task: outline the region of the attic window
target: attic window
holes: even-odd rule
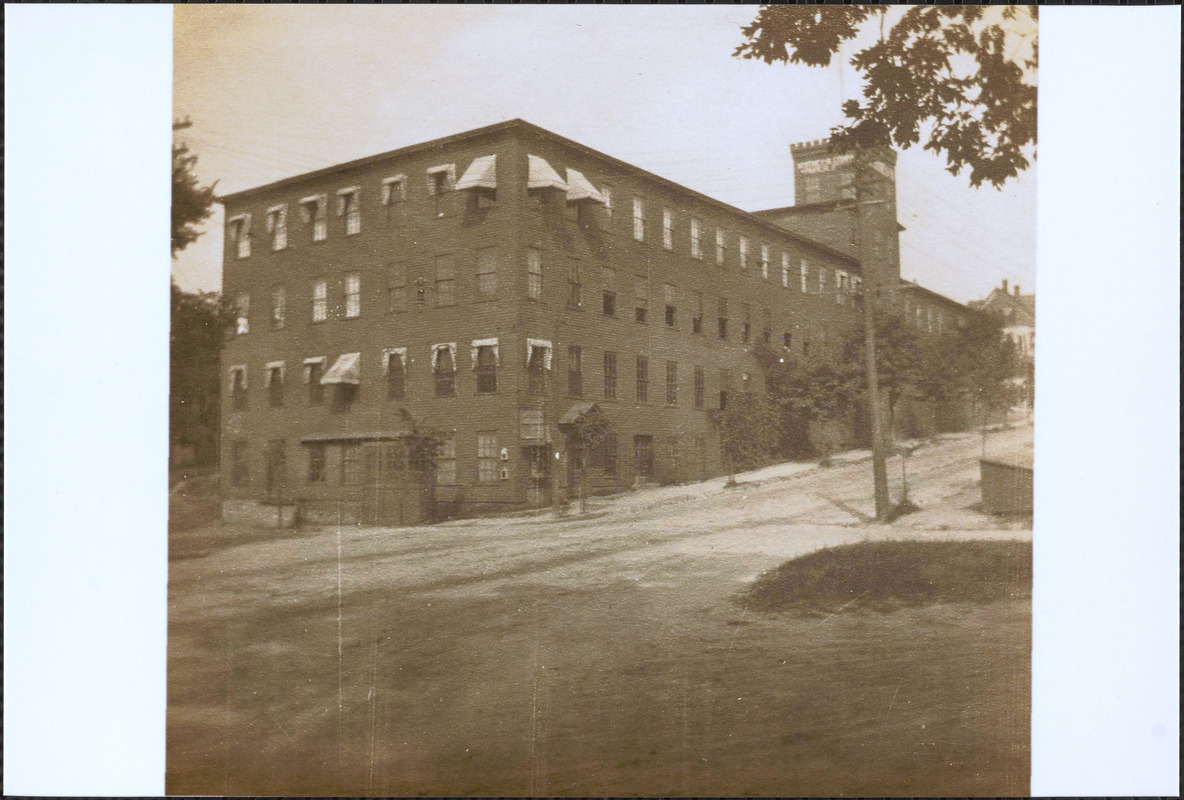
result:
[[[338,190],[337,194],[338,198],[337,215],[345,217],[345,234],[352,235],[360,233],[361,224],[360,211],[360,188],[356,186]]]
[[[433,198],[434,213],[437,218],[446,216],[450,209],[449,202],[450,193],[454,189],[456,181],[454,164],[442,164],[430,168],[426,171],[428,180],[427,186],[429,194]]]
[[[381,198],[383,205],[389,206],[396,204],[405,200],[406,194],[406,176],[402,173],[382,180]]]

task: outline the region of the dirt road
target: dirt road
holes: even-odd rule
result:
[[[846,463],[825,470],[786,464],[741,476],[741,486],[724,490],[722,480],[594,500],[587,517],[556,519],[549,513],[400,529],[324,528],[305,532],[208,528],[171,539],[167,791],[175,794],[1010,794],[1027,792],[1030,603],[950,606],[805,619],[743,611],[732,599],[757,575],[799,553],[869,537],[1031,537],[1021,523],[1004,524],[976,513],[979,437],[966,435],[919,449],[907,460],[909,494],[924,510],[887,526],[873,525],[869,463]],[[987,446],[1000,449],[1031,441],[1031,428],[992,434]],[[899,458],[889,469],[899,482]]]

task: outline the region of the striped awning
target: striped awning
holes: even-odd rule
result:
[[[579,171],[568,168],[566,172],[567,180],[567,202],[572,203],[586,201],[606,205],[607,201],[603,194]]]
[[[339,384],[356,385],[360,384],[360,353],[348,353],[340,356],[321,379],[321,383],[327,385]]]
[[[553,188],[567,191],[568,186],[547,161],[540,157],[533,155],[528,155],[529,172],[528,177],[528,190]]]
[[[496,154],[477,158],[471,163],[455,186],[455,190],[483,189],[496,190],[497,186],[496,177]]]

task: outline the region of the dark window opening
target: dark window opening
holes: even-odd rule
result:
[[[532,346],[527,366],[528,380],[528,393],[534,395],[541,395],[545,393],[546,387],[545,375],[546,371],[546,347]]]
[[[614,352],[604,352],[604,399],[616,399],[617,395],[617,354]]]
[[[494,393],[497,388],[497,358],[494,346],[484,345],[478,347],[476,373],[477,393]]]
[[[325,452],[325,444],[322,442],[315,442],[308,445],[308,461],[307,480],[311,483],[320,483],[325,481],[325,467],[326,463]]]
[[[405,396],[405,368],[401,353],[389,353],[387,363],[387,394],[389,400],[403,400]]]
[[[638,402],[647,402],[648,398],[648,359],[643,356],[638,356],[636,360],[636,398]]]
[[[451,349],[443,347],[436,350],[435,366],[435,395],[439,397],[449,397],[455,395],[455,365]]]
[[[603,292],[602,301],[602,308],[604,316],[615,316],[616,304],[616,292],[606,290]]]
[[[634,439],[635,473],[639,479],[651,479],[654,473],[653,448],[653,437],[649,435],[636,435]]]
[[[269,398],[271,407],[282,407],[283,403],[283,392],[284,388],[283,377],[283,372],[281,368],[275,367],[270,370],[269,375]]]
[[[570,397],[577,398],[582,398],[583,394],[582,379],[582,351],[580,347],[576,346],[569,346],[568,351],[568,393]]]

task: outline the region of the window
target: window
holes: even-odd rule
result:
[[[648,286],[645,278],[639,277],[635,279],[635,320],[640,323],[646,323],[648,311]]]
[[[568,346],[568,395],[573,398],[582,398],[583,394],[582,369],[582,349],[578,346]]]
[[[837,304],[846,306],[847,296],[850,292],[850,278],[849,274],[841,270],[835,270],[836,300]]]
[[[540,395],[546,392],[546,373],[550,366],[550,343],[540,340],[528,339],[528,354],[527,363],[528,393],[532,395]]]
[[[715,236],[715,256],[716,264],[720,266],[724,266],[726,249],[725,246],[725,232],[721,229],[716,227]]]
[[[541,251],[530,247],[527,251],[527,295],[529,299],[536,300],[540,300],[542,292],[542,274]]]
[[[747,237],[741,236],[739,239],[739,260],[741,269],[746,269],[748,265],[748,259],[749,241]]]
[[[576,309],[580,308],[582,304],[582,289],[579,260],[569,259],[568,282],[568,294],[567,305],[569,308]]]
[[[441,485],[456,485],[456,445],[454,434],[443,441],[437,454],[436,461],[436,484]]]
[[[667,250],[673,250],[673,215],[671,209],[663,209],[663,247]]]
[[[408,454],[405,444],[399,442],[383,443],[381,454],[383,471],[388,481],[395,481],[397,473],[403,472],[407,464]]]
[[[605,399],[616,399],[617,395],[617,353],[609,351],[605,351],[604,355],[603,384],[603,395]]]
[[[406,348],[393,348],[384,351],[383,370],[387,380],[387,398],[391,400],[403,400],[405,396],[406,372]]]
[[[250,298],[248,293],[237,293],[235,301],[235,310],[236,320],[235,329],[236,335],[243,335],[249,333],[249,316]]]
[[[613,195],[611,187],[604,186],[599,189],[604,198],[604,207],[607,217],[611,220],[613,216],[613,203],[612,201]]]
[[[300,202],[301,215],[304,223],[312,225],[312,241],[316,242],[325,240],[327,236],[327,196],[322,194],[304,198]]]
[[[236,410],[244,410],[247,406],[247,367],[244,365],[237,365],[230,369],[232,407]]]
[[[726,298],[719,298],[718,303],[718,312],[717,316],[718,330],[718,339],[727,339],[728,331],[728,319],[727,315],[728,311]]]
[[[599,451],[599,460],[601,468],[606,476],[616,476],[618,473],[618,447],[615,434],[610,432],[606,434],[602,440]]]
[[[445,255],[435,258],[436,305],[441,307],[454,305],[456,300],[455,295],[455,269],[453,256]]]
[[[647,402],[648,398],[648,358],[644,356],[637,356],[636,361],[636,398],[638,402]]]
[[[789,332],[784,332],[782,339],[782,346],[787,349],[791,348],[792,342],[792,334]]]
[[[455,344],[435,344],[433,348],[433,367],[435,379],[435,395],[439,397],[448,397],[455,396]]]
[[[361,483],[360,455],[360,444],[352,442],[341,443],[340,479],[341,485],[357,485]]]
[[[309,387],[309,405],[320,405],[323,401],[324,388],[321,382],[321,378],[324,372],[325,358],[313,358],[304,360],[304,383]]]
[[[432,208],[435,218],[441,218],[451,213],[452,193],[455,183],[455,166],[451,164],[444,164],[427,169],[428,185],[428,192],[432,199]]]
[[[477,251],[477,281],[478,295],[480,299],[491,299],[497,296],[497,279],[498,259],[496,249],[489,248]]]
[[[807,261],[804,259],[800,261],[800,290],[803,294],[808,292],[808,278],[809,266]]]
[[[772,335],[771,326],[771,315],[768,308],[764,308],[762,311],[762,319],[763,323],[762,330],[762,341],[766,344],[770,344]]]
[[[360,316],[361,291],[360,286],[360,276],[356,273],[351,273],[346,276],[344,281],[345,299],[345,318],[356,318]]]
[[[499,452],[497,436],[495,432],[478,432],[477,437],[477,478],[479,483],[487,483],[496,482],[498,478],[498,458]]]
[[[666,400],[667,404],[672,405],[677,403],[678,395],[678,366],[676,361],[666,361]]]
[[[635,473],[636,477],[642,480],[652,478],[654,469],[653,454],[653,440],[651,435],[636,435],[634,439],[634,451]]]
[[[387,306],[387,312],[400,312],[406,310],[406,267],[401,264],[390,265],[388,273]]]
[[[271,297],[272,301],[271,318],[271,329],[278,330],[283,328],[285,324],[286,308],[286,292],[284,286],[276,286],[272,288]]]
[[[695,408],[700,409],[704,407],[705,382],[704,369],[702,366],[694,366],[694,404]]]
[[[307,480],[311,483],[321,483],[325,481],[326,454],[325,442],[313,442],[308,444],[308,459]]]
[[[270,362],[265,367],[265,382],[269,392],[270,407],[282,407],[283,403],[284,379],[284,362]]]
[[[541,410],[522,409],[520,412],[520,435],[522,439],[541,442],[544,438],[544,426],[542,412]]]
[[[742,323],[741,338],[742,342],[747,343],[750,341],[751,333],[751,308],[749,303],[746,302],[742,304]]]
[[[250,241],[250,224],[251,214],[243,214],[227,219],[228,235],[230,244],[239,260],[249,257],[251,252]]]
[[[701,232],[700,221],[696,218],[690,219],[690,231],[691,253],[692,257],[701,261],[703,257],[702,253]]]
[[[694,291],[694,300],[695,304],[692,319],[692,332],[695,334],[702,334],[703,302],[703,296],[701,291]]]
[[[313,285],[312,318],[313,323],[326,321],[328,315],[327,294],[327,281],[323,280],[316,280]]]
[[[767,280],[769,279],[769,246],[762,243],[760,250],[760,264],[762,277]]]
[[[726,369],[721,369],[719,381],[720,388],[719,393],[719,410],[725,410],[727,406],[728,395],[730,388],[730,371]]]
[[[278,205],[267,210],[267,230],[272,236],[272,251],[278,251],[285,249],[288,241],[287,232],[287,205]]]
[[[493,340],[478,340],[473,342],[473,347],[475,351],[474,368],[476,375],[476,393],[492,393],[497,391],[498,352],[497,339]]]
[[[788,288],[790,284],[790,262],[788,254],[783,252],[781,259],[781,283],[783,287]]]
[[[231,470],[230,481],[232,486],[240,487],[248,485],[249,481],[248,452],[247,441],[242,439],[231,442]]]
[[[818,292],[821,294],[826,293],[827,279],[825,267],[820,265],[818,269]]]
[[[676,323],[676,310],[675,287],[670,284],[664,284],[664,291],[665,313],[665,324],[669,327],[675,327]]]
[[[345,216],[345,234],[352,235],[360,233],[361,228],[360,205],[360,187],[351,187],[338,191],[338,216]]]
[[[602,313],[606,316],[615,316],[616,310],[616,293],[613,287],[615,286],[616,274],[614,270],[606,268],[603,271],[603,278],[604,288],[602,294]]]
[[[645,209],[643,200],[639,197],[633,197],[633,238],[637,241],[643,241],[645,233]]]
[[[387,221],[397,225],[405,222],[406,176],[401,174],[383,179],[381,199],[387,210]]]

